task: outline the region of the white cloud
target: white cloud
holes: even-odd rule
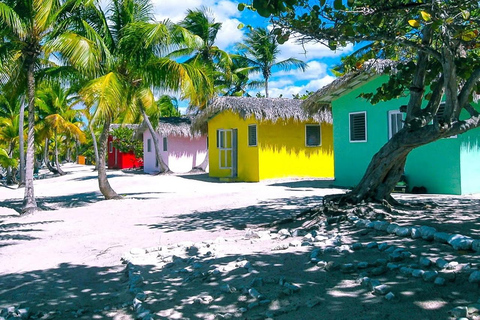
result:
[[[220,49],[225,50],[233,45],[238,42],[241,42],[243,35],[243,31],[237,28],[240,23],[240,21],[236,19],[228,19],[223,22],[222,27],[218,33],[216,40],[216,44]]]
[[[294,39],[289,39],[286,43],[280,46],[281,51],[278,59],[283,60],[292,57],[302,60],[307,61],[314,59],[319,59],[327,57],[336,57],[341,56],[353,51],[353,46],[351,43],[344,48],[340,48],[335,51],[330,50],[329,48],[319,43],[315,43],[311,42],[303,44],[303,46]]]
[[[318,79],[318,77],[326,74],[328,66],[326,64],[316,60],[312,60],[307,63],[308,66],[304,72],[299,68],[286,71],[278,71],[273,74],[273,77],[293,77],[297,80],[303,80]]]
[[[310,81],[304,85],[296,85],[278,86],[274,86],[274,82],[270,83],[273,85],[269,88],[269,97],[278,97],[281,95],[285,98],[291,98],[293,94],[303,94],[307,92],[307,91],[312,92],[316,91],[335,80],[335,77],[328,75],[324,75],[323,77],[315,80]],[[249,93],[253,95],[256,93]]]

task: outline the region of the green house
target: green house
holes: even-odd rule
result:
[[[379,103],[372,105],[364,99],[359,97],[359,94],[373,92],[384,82],[388,80],[388,75],[353,73],[337,79],[314,94],[309,100],[316,104],[324,104],[332,109],[333,124],[335,184],[340,187],[353,187],[361,180],[372,157],[388,140],[395,133],[402,128],[404,115],[400,110],[400,106],[408,104],[408,97]],[[475,193],[480,193],[480,128],[476,128],[461,135],[447,138],[426,145],[413,150],[408,156],[404,174],[408,184],[407,191],[411,191],[414,187],[425,187],[428,193],[461,195]]]

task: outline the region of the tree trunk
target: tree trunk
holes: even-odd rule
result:
[[[47,138],[45,139],[44,156],[44,162],[46,166],[49,171],[55,174],[56,174],[60,173],[51,165],[49,157],[49,139]]]
[[[98,146],[95,134],[93,128],[93,127],[90,122],[89,127],[91,133],[94,150],[95,156],[95,164],[94,171],[98,170],[99,156]]]
[[[24,137],[24,127],[25,107],[24,98],[21,98],[20,104],[19,123],[19,149],[20,161],[19,165],[20,175],[19,187],[24,187],[25,185],[25,158]]]
[[[98,168],[98,176],[99,188],[101,192],[104,196],[106,200],[115,199],[121,199],[122,197],[117,194],[109,184],[106,172],[106,165],[105,161],[107,150],[108,135],[110,124],[110,119],[105,121],[102,132],[100,136],[100,142]]]
[[[55,154],[55,163],[56,169],[60,175],[65,175],[66,173],[62,171],[59,164],[58,155],[58,142],[57,131],[58,130],[54,129],[55,148],[54,152]]]
[[[416,148],[437,140],[446,135],[433,126],[428,126],[413,130],[405,128],[396,134],[374,155],[363,177],[356,187],[349,193],[342,195],[329,195],[324,198],[324,203],[328,203],[333,202],[341,205],[346,203],[357,204],[363,201],[368,202],[378,202],[382,203],[386,202],[391,204],[397,202],[391,197],[391,193],[403,174],[406,161],[408,154]]]
[[[166,173],[171,172],[171,171],[168,166],[163,160],[160,149],[160,144],[158,140],[158,137],[143,107],[144,106],[140,106],[141,110],[145,123],[146,123],[153,140],[155,150],[156,158],[158,162],[160,170],[160,173]]]
[[[31,62],[27,69],[28,111],[28,121],[27,144],[25,175],[25,189],[22,213],[25,214],[33,213],[38,209],[34,194],[33,178],[34,170],[34,156],[35,152],[34,141],[35,109],[35,89],[34,68],[34,64]]]

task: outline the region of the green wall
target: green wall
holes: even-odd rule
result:
[[[401,98],[393,101],[383,102],[373,105],[358,97],[360,93],[374,92],[387,77],[383,76],[374,78],[360,87],[343,93],[340,97],[332,102],[332,108],[334,124],[335,185],[343,187],[353,187],[359,182],[363,175],[374,154],[388,141],[388,110],[398,110],[400,106],[408,103],[408,97]],[[480,129],[477,129],[455,138],[442,139],[438,141],[413,150],[408,157],[405,170],[410,189],[415,186],[423,186],[427,188],[428,193],[455,194],[464,194],[480,192]],[[349,142],[349,112],[367,111],[367,142]]]

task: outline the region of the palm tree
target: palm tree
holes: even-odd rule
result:
[[[272,73],[272,69],[276,68],[287,71],[293,68],[300,68],[303,72],[307,67],[307,63],[295,58],[290,58],[280,61],[276,61],[280,51],[279,44],[276,39],[276,36],[265,28],[253,28],[246,36],[243,43],[236,45],[248,61],[249,65],[252,67],[251,72],[260,72],[264,78],[265,94],[267,98],[269,97],[268,88],[268,82]]]
[[[0,3],[0,32],[1,36],[0,45],[0,56],[2,63],[0,67],[0,80],[5,87],[22,92],[26,92],[28,111],[27,151],[26,156],[25,187],[23,213],[30,213],[37,210],[33,184],[34,154],[35,97],[36,83],[35,74],[41,67],[41,62],[48,58],[49,54],[55,52],[62,52],[57,58],[75,65],[80,70],[86,71],[98,69],[97,61],[100,54],[95,42],[72,32],[68,28],[68,24],[71,20],[73,10],[77,10],[84,2],[76,0],[61,1],[57,0],[7,0]],[[91,36],[95,32],[90,32]]]
[[[176,49],[198,43],[198,39],[182,28],[175,25],[168,21],[158,23],[153,21],[152,8],[148,0],[112,0],[106,15],[98,8],[98,12],[101,23],[97,26],[97,30],[102,30],[103,42],[108,49],[113,61],[111,65],[105,67],[103,75],[90,81],[80,92],[86,104],[91,110],[93,114],[92,121],[104,125],[99,140],[99,153],[98,176],[100,190],[106,199],[119,198],[118,194],[111,188],[106,175],[105,164],[105,158],[107,147],[107,138],[110,125],[121,114],[124,121],[137,118],[141,116],[152,134],[157,157],[162,173],[170,170],[161,157],[160,144],[146,111],[157,106],[151,88],[163,88],[173,90],[178,90],[182,88],[189,88],[186,92],[194,98],[193,92],[198,91],[190,88],[202,88],[208,80],[203,71],[197,67],[188,63],[179,63],[162,55],[172,48]]]
[[[16,174],[16,157],[13,155],[19,151],[18,145],[19,141],[19,132],[22,132],[21,136],[23,137],[23,130],[20,129],[20,118],[19,111],[20,107],[19,100],[8,98],[1,94],[0,99],[0,143],[3,147],[2,149],[5,153],[3,156],[5,168],[7,169],[7,184],[11,184],[16,182],[15,172]],[[12,99],[15,103],[9,103]],[[5,156],[9,159],[8,161]]]
[[[80,128],[81,121],[79,117],[79,110],[73,109],[78,100],[68,89],[64,88],[58,83],[46,83],[41,85],[37,92],[36,104],[39,110],[43,114],[42,119],[46,135],[45,152],[48,156],[48,144],[49,140],[53,135],[54,143],[54,150],[55,170],[61,175],[65,174],[61,169],[59,163],[59,155],[58,151],[59,139],[58,135],[62,135],[69,139],[75,138],[83,143],[86,140],[85,135]],[[47,163],[49,159],[45,159]]]

